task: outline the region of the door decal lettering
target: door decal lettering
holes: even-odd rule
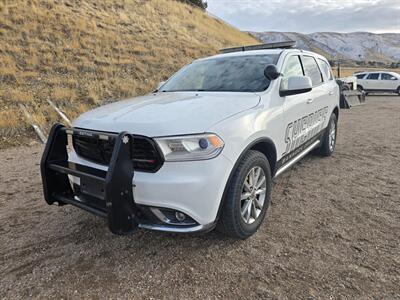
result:
[[[322,128],[325,123],[327,117],[328,111],[328,106],[327,106],[315,112],[305,116],[288,124],[286,130],[285,137],[284,142],[285,140],[286,147],[285,151],[282,156],[284,156],[288,154],[317,135],[323,128]]]

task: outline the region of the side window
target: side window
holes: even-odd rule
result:
[[[326,80],[333,80],[333,77],[330,65],[325,61],[321,59],[318,59],[319,63],[320,67],[321,65],[321,70],[324,76],[325,79],[326,77]]]
[[[363,79],[365,76],[365,74],[357,74],[359,75],[354,75],[359,79]]]
[[[394,76],[387,73],[381,73],[381,80],[396,80],[396,78]]]
[[[313,57],[309,56],[302,56],[301,61],[302,59],[305,75],[310,77],[312,82],[312,86],[316,86],[323,82],[322,75],[316,61]]]
[[[281,73],[282,73],[281,89],[286,90],[287,88],[288,81],[287,79],[292,76],[304,76],[302,67],[299,56],[297,55],[293,55],[295,56],[291,56],[286,60]]]
[[[297,56],[290,56],[286,61],[282,71],[283,77],[287,78],[291,76],[304,76],[300,60],[299,56],[295,55]]]
[[[367,79],[372,80],[378,80],[379,76],[379,73],[370,73],[367,78]]]

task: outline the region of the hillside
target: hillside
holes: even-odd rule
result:
[[[332,59],[340,59],[356,61],[374,61],[386,63],[400,62],[400,34],[376,34],[364,32],[344,33],[324,32],[320,32],[309,34],[305,34],[290,32],[251,32],[254,36],[265,42],[283,41],[288,39],[297,41],[298,47],[308,50],[316,51]]]
[[[0,1],[0,146],[19,143],[26,137],[34,137],[33,133],[24,120],[17,104],[22,102],[34,116],[35,120],[46,128],[58,118],[45,99],[51,99],[71,118],[92,107],[123,98],[146,93],[154,89],[159,81],[167,77],[192,59],[216,53],[219,48],[237,45],[258,43],[254,38],[231,27],[224,23],[209,16],[199,9],[171,0],[127,0],[123,1],[113,0],[33,0]]]

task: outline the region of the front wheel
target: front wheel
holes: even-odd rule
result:
[[[226,195],[224,199],[221,215],[219,220],[218,229],[225,234],[234,238],[241,239],[245,239],[251,236],[257,231],[265,217],[270,200],[271,188],[272,181],[270,167],[268,160],[263,154],[257,151],[250,150],[244,155],[234,173],[227,187]]]
[[[320,148],[319,149],[319,154],[323,156],[331,156],[335,150],[337,134],[337,116],[333,113],[330,118],[330,120],[323,137],[321,141],[322,143]]]

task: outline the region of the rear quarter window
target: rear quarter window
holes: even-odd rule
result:
[[[321,72],[322,72],[324,77],[327,81],[332,80],[333,80],[333,76],[332,71],[330,66],[325,60],[319,59],[318,59],[320,67],[321,67]]]

